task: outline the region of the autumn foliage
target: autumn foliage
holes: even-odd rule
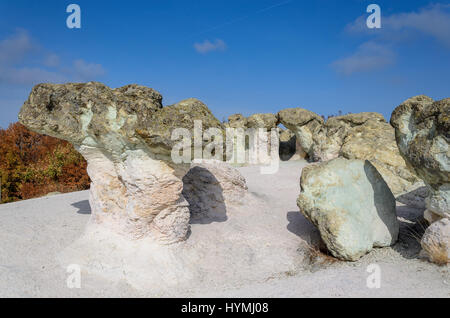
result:
[[[6,130],[0,129],[0,169],[1,191],[1,203],[17,201],[46,195],[51,192],[69,192],[89,189],[90,180],[86,171],[86,162],[80,154],[68,142],[51,137],[34,133],[19,123],[13,123]]]

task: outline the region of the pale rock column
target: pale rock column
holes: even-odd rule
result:
[[[186,239],[189,228],[189,204],[182,195],[183,185],[182,179],[189,169],[187,164],[174,165],[170,155],[174,142],[171,138],[172,131],[177,127],[192,131],[196,120],[201,121],[205,130],[212,127],[222,128],[220,123],[203,103],[195,99],[188,99],[174,105],[162,107],[162,96],[153,89],[136,85],[129,85],[116,89],[112,89],[100,83],[91,82],[83,84],[66,84],[62,85],[42,84],[35,86],[19,115],[20,122],[32,130],[71,142],[88,162],[88,173],[91,178],[90,201],[92,215],[89,227],[94,230],[103,228],[121,235],[129,239],[149,238],[159,243],[168,244],[175,243]]]

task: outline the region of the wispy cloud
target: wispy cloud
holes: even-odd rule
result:
[[[423,35],[430,36],[440,43],[450,48],[450,5],[438,4],[434,4],[429,6],[422,8],[415,12],[408,12],[390,15],[391,16],[382,16],[382,29],[368,29],[366,25],[366,16],[361,16],[345,27],[348,33],[357,34],[372,35],[376,37],[380,40],[393,41],[403,40],[405,37],[411,39],[410,35],[417,36],[417,31]]]
[[[29,35],[27,31],[22,29],[17,29],[14,34],[1,41],[0,42],[0,65],[12,64],[16,63],[22,59],[34,49],[35,49],[35,44],[33,44]]]
[[[441,45],[446,49],[450,49],[450,5],[438,4],[434,4],[412,12],[405,12],[382,17],[382,29],[369,29],[366,24],[367,15],[359,17],[354,21],[346,26],[345,30],[347,34],[360,34],[371,38],[356,48],[356,51],[349,56],[339,59],[332,63],[332,67],[338,72],[346,75],[350,75],[357,72],[365,72],[381,69],[395,62],[395,51],[403,43],[407,41],[413,42],[420,39],[419,35],[431,38]]]
[[[99,64],[89,63],[81,59],[78,59],[66,64],[61,63],[61,59],[56,53],[49,53],[34,40],[26,30],[18,29],[8,37],[0,41],[0,81],[3,85],[12,86],[25,86],[32,85],[43,82],[54,82],[58,83],[70,81],[89,81],[97,79],[105,74],[104,68]]]
[[[102,65],[94,63],[89,63],[81,59],[80,59],[73,61],[73,66],[74,74],[75,76],[83,81],[84,80],[89,81],[89,80],[103,76],[105,73],[105,71]]]
[[[393,51],[387,47],[373,42],[366,42],[359,46],[356,52],[351,56],[336,60],[332,65],[337,72],[346,75],[350,75],[354,73],[370,71],[380,69],[386,66],[394,63],[395,55]]]
[[[227,48],[226,44],[223,40],[219,39],[217,39],[213,42],[209,41],[210,40],[206,40],[203,42],[194,44],[194,47],[196,51],[202,54],[205,54],[214,51],[223,51]]]

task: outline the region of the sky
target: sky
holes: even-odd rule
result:
[[[113,88],[133,83],[151,87],[162,93],[165,106],[194,96],[204,102],[221,121],[232,114],[275,113],[287,107],[303,107],[324,116],[339,113],[373,111],[382,113],[388,121],[392,110],[409,97],[422,94],[438,99],[450,97],[450,1],[392,0],[308,0],[148,0],[142,1],[70,0],[18,0],[10,1],[0,0],[0,128],[16,121],[19,110],[34,85],[43,82],[57,83],[99,81]],[[377,3],[381,10],[381,28],[369,29],[366,24],[368,4]],[[81,29],[68,28],[66,22],[69,15],[66,11],[68,4],[78,4],[81,10]]]

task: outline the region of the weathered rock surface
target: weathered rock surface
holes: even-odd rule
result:
[[[406,192],[417,187],[415,185],[420,181],[413,171],[407,167],[405,161],[401,156],[396,145],[394,130],[384,119],[380,114],[372,113],[373,115],[361,125],[358,125],[349,130],[343,142],[340,152],[340,156],[350,159],[355,159],[368,160],[375,166],[389,186],[392,192],[396,195]]]
[[[302,214],[314,224],[319,230],[322,238],[330,252],[336,257],[344,260],[355,261],[375,247],[389,246],[395,243],[398,237],[399,229],[396,213],[396,204],[394,196],[378,171],[369,161],[357,160],[349,160],[342,158],[337,158],[329,161],[308,166],[303,169],[300,182],[301,192],[297,200],[297,204]]]
[[[184,176],[183,181],[184,186],[183,191],[183,195],[189,203],[189,208],[192,215],[201,214],[201,218],[208,217],[213,218],[226,219],[227,206],[232,204],[237,205],[241,203],[247,192],[247,187],[245,178],[236,169],[221,161],[213,160],[202,160],[191,164],[191,168],[188,173]]]
[[[322,117],[308,110],[300,108],[290,108],[279,111],[277,116],[280,122],[288,129],[296,134],[297,140],[301,146],[302,149],[307,153],[310,160],[313,161],[320,161],[322,157],[320,147],[323,143],[323,129],[324,122]]]
[[[450,98],[444,99],[440,101],[434,101],[429,97],[421,95],[409,99],[396,108],[392,114],[391,119],[391,123],[395,128],[395,133],[398,146],[400,153],[410,166],[412,166],[417,174],[425,183],[430,191],[426,201],[426,206],[429,214],[434,214],[440,217],[450,218]],[[429,219],[434,219],[434,217],[429,217]]]
[[[228,122],[223,125],[227,128],[234,128],[234,137],[229,140],[227,135],[227,147],[228,157],[231,157],[231,148],[234,155],[232,162],[242,164],[266,164],[270,163],[274,160],[279,160],[279,145],[277,125],[279,119],[273,114],[268,113],[266,114],[254,114],[247,118],[244,117],[240,114],[229,115]]]
[[[264,114],[254,114],[247,118],[247,127],[250,128],[263,128],[269,131],[277,127],[278,118],[277,120],[277,118],[274,114],[268,113]]]
[[[450,262],[450,219],[446,218],[442,218],[441,220],[435,222],[428,227],[425,232],[422,238],[421,243],[423,249],[431,261],[437,264],[443,265]]]
[[[284,161],[293,160],[299,160],[304,159],[307,155],[302,149],[300,144],[297,140],[296,135],[291,131],[289,129],[283,130],[280,129],[279,138],[279,151],[280,159]]]
[[[420,181],[417,177],[406,165],[397,148],[393,128],[386,122],[381,114],[370,112],[331,117],[324,123],[321,117],[309,111],[300,108],[284,109],[278,113],[281,123],[296,133],[298,141],[307,152],[310,161],[324,161],[339,157],[350,159],[370,160],[382,175],[394,194],[397,195],[411,190]]]
[[[205,128],[222,126],[203,103],[195,99],[189,99],[168,107],[162,107],[162,96],[153,89],[136,85],[128,85],[114,90],[100,83],[92,82],[84,84],[66,84],[62,85],[42,84],[35,86],[20,112],[19,117],[20,122],[32,130],[71,142],[88,162],[88,173],[91,178],[90,201],[92,212],[91,223],[105,225],[108,229],[132,238],[151,237],[161,243],[172,243],[185,239],[188,229],[190,216],[187,202],[182,195],[183,186],[182,178],[189,169],[189,165],[176,165],[171,162],[170,154],[172,145],[171,132],[173,128],[194,128],[194,120],[201,120]]]
[[[226,127],[233,128],[244,128],[244,130],[247,126],[247,119],[241,114],[235,114],[228,117],[228,122],[226,123],[225,124]]]

